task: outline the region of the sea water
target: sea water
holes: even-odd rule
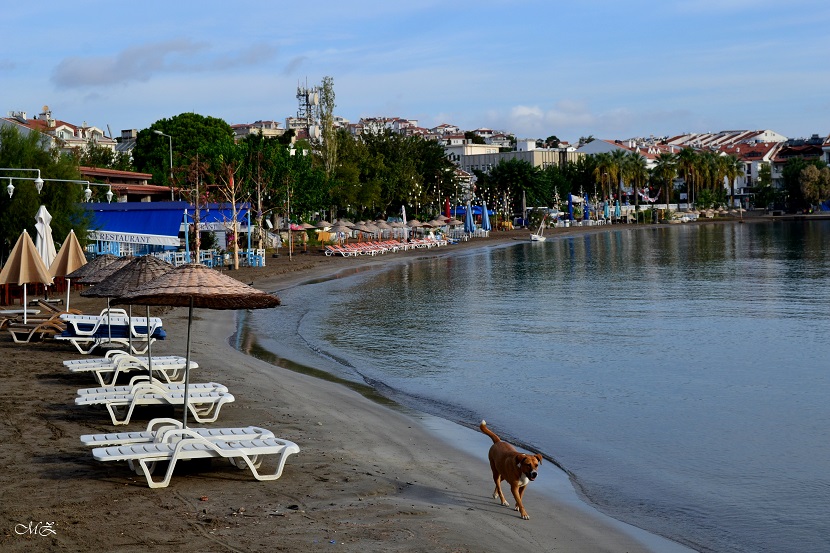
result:
[[[287,361],[317,367],[346,379],[366,383],[400,403],[471,427],[483,418],[505,438],[554,460],[570,473],[579,492],[591,505],[614,517],[704,552],[830,552],[830,300],[830,221],[627,228],[463,252],[454,255],[394,262],[392,256],[386,269],[367,268],[281,291],[281,308],[248,314],[246,321],[264,347]]]

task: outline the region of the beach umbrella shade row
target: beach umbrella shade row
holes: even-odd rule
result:
[[[189,401],[189,377],[193,308],[227,310],[272,308],[280,305],[280,299],[275,295],[266,293],[244,284],[224,274],[200,264],[186,264],[172,270],[124,295],[117,299],[116,303],[125,303],[163,306],[188,307],[187,343],[186,349],[183,427],[187,428],[187,416]]]
[[[71,284],[69,275],[87,264],[87,260],[74,232],[74,230],[70,230],[55,258],[49,268],[50,274],[54,277],[63,277],[66,281],[66,294],[65,309],[69,310]]]
[[[39,255],[35,246],[28,232],[24,229],[11,251],[6,263],[0,271],[0,284],[15,284],[23,287],[23,306],[24,324],[27,323],[27,283],[41,283],[45,285],[51,284],[53,279],[48,269]]]
[[[117,256],[110,254],[106,254],[95,257],[94,259],[66,275],[65,275],[67,279],[71,279],[77,282],[81,279],[86,277],[96,272],[101,268],[119,259]]]
[[[173,265],[153,256],[142,256],[128,259],[127,263],[106,277],[99,283],[81,292],[81,296],[88,297],[107,298],[109,311],[110,298],[116,298],[160,276],[173,269]],[[152,380],[152,366],[150,345],[151,341],[151,334],[149,326],[150,313],[148,304],[146,308],[147,328],[147,351],[150,376]],[[132,351],[132,332],[128,336],[130,351]],[[129,314],[131,319],[131,304]]]

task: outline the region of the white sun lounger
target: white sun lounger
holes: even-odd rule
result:
[[[149,487],[154,488],[166,487],[169,483],[176,465],[178,461],[202,458],[226,458],[234,466],[241,469],[248,468],[256,479],[261,481],[278,479],[281,475],[288,455],[299,452],[299,447],[292,442],[273,437],[222,441],[211,440],[201,436],[189,429],[166,432],[164,442],[158,442],[94,448],[92,454],[95,459],[101,461],[127,461],[131,470],[146,477]],[[260,474],[259,469],[265,457],[276,457],[276,467],[273,473]],[[170,462],[162,480],[153,480],[152,475],[156,462]]]
[[[82,395],[76,396],[75,405],[102,405],[106,407],[114,425],[121,425],[128,424],[136,406],[163,406],[167,405],[184,406],[184,390],[164,392],[140,390],[132,394],[104,394]],[[201,423],[214,422],[217,418],[222,405],[235,401],[234,395],[222,391],[191,389],[188,404],[188,408],[196,421]]]
[[[160,393],[179,392],[184,392],[184,383],[167,383],[155,380],[152,383],[148,381],[146,376],[137,376],[132,379],[128,385],[96,387],[79,389],[77,392],[78,396],[94,396],[103,397],[115,395],[133,394],[141,392],[149,393],[156,392]],[[206,383],[190,383],[190,389],[193,391],[208,391],[227,392],[228,388],[224,385],[213,382]]]
[[[92,336],[102,327],[106,328],[109,324],[115,327],[123,327],[129,325],[129,329],[134,339],[146,338],[146,332],[138,332],[137,327],[147,328],[147,317],[131,317],[127,316],[126,312],[120,313],[116,313],[114,309],[111,315],[104,313],[100,315],[86,315],[64,314],[60,315],[61,320],[73,329],[73,333],[78,336]],[[158,317],[151,317],[149,331],[151,335],[156,330],[162,326],[162,320]]]
[[[126,338],[112,336],[112,338],[106,337],[82,336],[58,334],[53,337],[54,340],[61,341],[66,341],[73,345],[80,353],[85,355],[90,353],[99,346],[116,345],[126,349],[130,349],[130,340]],[[131,350],[133,354],[140,355],[146,353],[148,349],[146,338],[144,339],[133,339]],[[155,343],[157,338],[151,338],[150,342]]]
[[[90,359],[66,360],[62,363],[73,373],[92,373],[102,386],[111,386],[116,383],[119,375],[132,371],[148,371],[148,356],[135,356],[123,353],[110,357]],[[177,356],[152,356],[152,363],[154,376],[167,383],[182,382],[184,379],[185,357]],[[191,370],[199,367],[197,362],[191,361],[190,366]]]
[[[145,431],[137,431],[114,433],[107,433],[82,435],[80,439],[82,444],[86,446],[96,447],[158,442],[164,442],[165,433],[183,428],[180,420],[165,418],[158,418],[150,421]],[[189,429],[205,439],[225,441],[275,437],[271,431],[260,427],[250,426],[246,427],[189,427]]]

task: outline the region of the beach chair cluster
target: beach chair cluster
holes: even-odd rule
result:
[[[24,320],[21,310],[4,311],[0,317],[0,329],[8,330],[15,343],[22,343],[39,342],[63,333],[66,327],[60,317],[65,314],[80,314],[79,310],[63,310],[50,302],[42,300],[35,300],[35,308],[29,310]]]
[[[356,257],[362,255],[369,255],[373,256],[388,253],[392,253],[414,249],[444,246],[450,243],[446,240],[437,238],[428,237],[420,239],[413,239],[407,242],[403,242],[394,240],[380,241],[371,241],[338,245],[329,245],[325,247],[325,255],[330,256]]]
[[[182,422],[167,418],[152,419],[144,430],[82,435],[81,444],[92,447],[93,458],[100,461],[126,461],[130,469],[145,478],[150,488],[168,487],[177,463],[194,459],[213,458],[227,459],[233,467],[250,470],[254,478],[261,481],[274,480],[281,476],[287,457],[300,451],[296,444],[276,437],[271,431],[257,427],[183,427]],[[185,406],[185,359],[177,356],[140,356],[122,351],[111,351],[103,358],[66,360],[63,364],[72,372],[92,374],[100,386],[78,389],[75,405],[105,407],[114,426],[129,424],[136,411],[148,406],[168,406],[185,409],[200,424],[216,422],[223,406],[236,400],[225,385],[214,382],[188,383],[188,402]],[[167,463],[167,468],[160,477],[153,476],[161,463]],[[265,460],[274,470],[263,471],[261,467]],[[117,384],[127,376],[131,377],[127,384]],[[198,363],[191,361],[190,370],[198,368]]]
[[[146,352],[149,343],[165,339],[166,334],[162,327],[162,320],[157,317],[131,317],[122,309],[107,309],[96,315],[63,314],[59,317],[66,327],[61,333],[54,336],[54,340],[67,342],[71,344],[82,354],[88,354],[97,348],[107,345],[130,348],[132,353],[139,354]]]

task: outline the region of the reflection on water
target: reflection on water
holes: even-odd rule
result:
[[[823,511],[830,500],[830,446],[823,437],[830,420],[828,362],[830,258],[826,247],[830,222],[760,224],[718,224],[618,230],[422,260],[337,281],[283,291],[286,320],[277,332],[297,332],[309,363],[363,382],[383,383],[385,393],[403,403],[470,425],[485,417],[504,437],[547,454],[575,475],[578,487],[592,503],[614,516],[704,550],[723,551],[830,551],[830,526]],[[278,343],[262,344],[267,350],[280,351]]]

